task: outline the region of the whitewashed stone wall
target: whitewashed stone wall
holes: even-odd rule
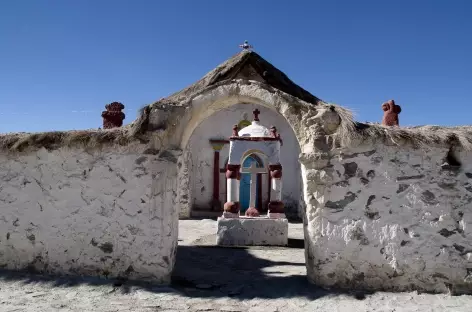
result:
[[[470,293],[472,289],[472,153],[456,152],[455,156],[462,165],[458,168],[444,163],[449,148],[432,148],[426,151],[377,145],[341,152],[332,158],[329,165],[317,173],[321,184],[325,184],[329,179],[331,186],[324,188],[324,196],[317,194],[318,200],[323,202],[325,207],[307,210],[307,269],[310,280],[318,284],[330,287],[380,289],[404,291],[414,289],[436,292]],[[310,183],[316,183],[316,178],[312,178]],[[309,189],[317,186],[307,185]]]
[[[252,111],[257,108],[261,112],[260,116],[261,124],[267,127],[275,125],[283,140],[283,145],[280,149],[280,162],[283,167],[283,199],[289,214],[297,215],[302,194],[301,189],[301,175],[299,159],[300,147],[291,126],[284,117],[272,109],[252,104],[236,104],[217,111],[198,125],[190,138],[186,151],[190,156],[187,162],[190,184],[189,185],[193,209],[202,210],[211,209],[213,186],[213,149],[209,142],[209,138],[217,138],[228,139],[232,133],[232,126],[243,120],[252,121],[253,116]],[[224,168],[229,155],[229,143],[220,152],[220,168]],[[225,192],[226,184],[225,175],[220,174],[220,199],[223,204],[226,200]],[[266,200],[267,182],[263,174],[262,201]],[[189,215],[190,211],[181,210],[181,216]]]
[[[63,149],[49,152],[44,149],[24,155],[0,155],[0,267],[14,270],[27,269],[43,272],[65,274],[81,274],[147,280],[164,283],[169,282],[174,263],[177,243],[177,229],[178,215],[175,192],[177,185],[177,162],[178,156],[169,151],[154,155],[147,153],[144,146],[133,146],[126,150],[114,149],[90,152],[78,149],[70,150]]]

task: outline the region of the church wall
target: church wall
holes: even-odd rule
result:
[[[300,165],[298,159],[300,148],[292,129],[285,118],[273,110],[259,105],[247,104],[236,104],[216,112],[206,119],[196,128],[191,137],[187,148],[192,154],[193,171],[192,169],[193,209],[200,210],[210,210],[211,206],[213,187],[213,148],[209,142],[209,138],[228,139],[232,133],[232,126],[245,119],[252,121],[252,111],[257,108],[261,111],[260,118],[261,124],[267,127],[275,125],[283,140],[280,156],[280,161],[283,167],[283,200],[287,206],[287,215],[297,215],[301,189]],[[224,168],[229,154],[229,143],[220,152],[220,168]],[[223,205],[226,200],[225,193],[225,181],[224,172],[220,176],[220,200]],[[268,187],[267,183],[263,181],[263,200],[267,197],[265,193]]]
[[[308,193],[324,189],[324,196],[317,196],[322,208],[314,209],[312,205],[307,212],[307,269],[310,280],[320,285],[348,288],[405,291],[416,289],[435,292],[472,292],[472,153],[458,152],[454,154],[462,165],[459,169],[444,164],[448,148],[433,147],[425,151],[377,144],[335,154],[321,176],[324,180],[331,179],[329,187],[323,188],[316,185],[316,179],[307,182]]]
[[[26,154],[4,154],[0,156],[0,212],[0,268],[17,270],[26,269],[57,274],[79,274],[109,277],[119,277],[168,283],[174,263],[177,241],[178,212],[175,208],[175,190],[177,186],[177,156],[168,151],[159,156],[146,154],[143,146],[133,146],[126,150],[116,149],[88,151],[77,149],[61,149],[53,151],[40,150]]]

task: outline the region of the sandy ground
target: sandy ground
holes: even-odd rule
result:
[[[472,296],[433,295],[412,293],[392,293],[378,292],[373,294],[351,293],[341,293],[323,290],[306,282],[305,273],[302,228],[300,224],[291,224],[289,234],[290,239],[288,248],[269,248],[265,247],[243,248],[219,248],[214,246],[216,221],[208,220],[182,220],[179,229],[179,249],[173,282],[170,287],[163,287],[144,285],[134,282],[119,283],[115,281],[90,278],[49,277],[20,273],[0,271],[0,311],[180,311],[262,311],[266,312],[277,311],[331,311],[472,311]]]

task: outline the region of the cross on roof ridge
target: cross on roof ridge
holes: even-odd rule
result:
[[[247,50],[252,49],[253,46],[249,44],[247,40],[245,40],[244,43],[239,45],[239,47],[243,49],[243,50]]]

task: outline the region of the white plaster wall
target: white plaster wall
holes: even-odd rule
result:
[[[69,150],[63,149],[49,152],[43,149],[26,155],[0,155],[0,267],[15,270],[28,268],[43,272],[66,274],[81,274],[169,282],[175,259],[178,215],[175,192],[177,184],[177,156],[168,151],[157,155],[142,154],[143,146],[134,146],[127,150],[113,149],[90,152],[77,149]]]
[[[244,119],[251,121],[253,116],[252,111],[257,108],[261,111],[260,118],[261,124],[267,127],[275,125],[283,140],[283,145],[280,149],[280,162],[283,167],[283,200],[287,206],[287,214],[298,214],[298,206],[301,196],[301,180],[300,165],[298,159],[300,148],[294,133],[287,121],[283,116],[271,109],[259,105],[249,104],[236,104],[216,112],[199,124],[191,136],[187,148],[192,154],[192,166],[190,178],[192,191],[193,209],[209,210],[212,198],[213,178],[213,150],[209,142],[209,138],[221,138],[226,139],[231,136],[233,125]],[[229,143],[220,151],[220,168],[223,168],[228,158]],[[225,189],[224,174],[220,174],[220,199],[223,204],[226,200]],[[263,182],[263,195],[266,191],[268,185]]]
[[[307,271],[311,281],[326,286],[395,290],[403,291],[414,289],[437,292],[471,292],[472,288],[472,153],[457,153],[462,166],[459,170],[443,165],[448,148],[432,148],[425,151],[377,145],[344,152],[334,157],[318,178],[331,179],[333,184],[325,190],[323,201],[324,207],[307,211],[308,229]],[[308,193],[313,192],[317,180],[307,173],[311,180],[307,182]]]

